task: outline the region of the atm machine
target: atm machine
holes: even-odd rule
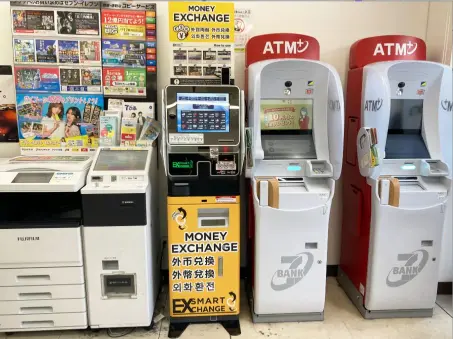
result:
[[[252,135],[251,154],[253,165],[251,169],[251,188],[255,221],[253,227],[254,245],[253,284],[251,294],[252,317],[254,322],[278,322],[323,320],[324,316],[329,218],[331,205],[335,190],[335,182],[340,176],[342,164],[343,132],[343,94],[339,75],[333,67],[319,61],[319,45],[315,38],[297,34],[274,34],[251,38],[247,46],[247,52],[248,72],[249,127]],[[292,42],[309,41],[310,48],[297,54],[284,54],[267,56],[264,52],[273,40]]]
[[[343,218],[341,260],[338,281],[363,316],[368,319],[398,317],[432,317],[437,291],[439,260],[447,199],[450,194],[452,157],[452,68],[426,60],[426,47],[423,40],[408,36],[379,36],[359,40],[351,47],[347,94],[346,127],[346,144],[344,156]]]
[[[86,177],[92,158],[88,156],[21,156],[0,161],[0,332],[39,331],[74,329],[82,329],[87,327],[87,318],[84,269],[81,232],[82,218],[80,189],[84,186]]]
[[[82,197],[84,224],[83,239],[87,286],[88,321],[90,328],[152,327],[153,314],[159,289],[160,275],[160,238],[155,193],[157,189],[157,165],[156,160],[157,152],[154,148],[102,147],[98,149],[87,177],[87,184],[82,190]]]
[[[243,95],[240,89],[234,86],[182,86],[170,85],[163,92],[163,125],[165,129],[162,152],[168,183],[167,211],[168,231],[170,326],[168,336],[172,338],[179,337],[190,323],[211,322],[220,322],[231,335],[240,335],[239,314],[240,306],[240,255],[239,251],[240,231],[240,200],[239,185],[243,159]]]

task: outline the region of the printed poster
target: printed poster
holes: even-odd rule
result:
[[[80,63],[93,65],[95,64],[100,65],[101,63],[101,45],[100,41],[93,41],[83,40],[79,42],[80,50]]]
[[[72,63],[76,64],[80,63],[79,47],[78,43],[80,43],[78,41],[66,40],[59,40],[58,43],[58,48],[59,62],[62,63]]]
[[[103,106],[103,98],[101,94],[81,95],[57,94],[44,94],[17,94],[17,112],[18,118],[19,140],[20,146],[25,148],[29,151],[46,149],[50,150],[59,149],[57,150],[87,151],[93,147],[97,147],[98,143],[98,122]]]
[[[16,63],[33,63],[36,61],[35,58],[35,41],[32,39],[13,39],[13,43],[14,61]]]
[[[145,42],[130,41],[122,40],[108,40],[102,39],[102,61],[104,65],[126,66],[129,67],[145,67],[146,60],[145,51]]]
[[[63,10],[60,10],[56,12],[57,14],[57,30],[58,34],[63,35],[91,35],[98,36],[100,35],[99,22],[99,12],[79,12]]]
[[[251,36],[252,26],[251,22],[252,18],[252,10],[249,8],[238,8],[236,5],[235,9],[234,24],[235,52],[245,52],[245,48],[247,43]]]
[[[40,63],[57,63],[57,40],[53,39],[46,40],[40,39],[36,39],[36,61]]]
[[[56,92],[60,91],[59,71],[58,67],[37,67],[17,66],[14,68],[15,72],[15,76],[16,90],[18,93],[28,91],[37,91]]]
[[[131,68],[109,67],[103,67],[103,75],[104,95],[115,95],[138,96],[146,96],[146,68]]]
[[[234,73],[234,62],[233,58],[234,44],[234,3],[204,2],[169,2],[169,34],[172,45],[171,83],[183,85],[187,84],[210,85],[220,84],[221,68],[229,68],[231,78]]]
[[[0,142],[18,142],[17,118],[16,111],[16,106],[13,102],[9,104],[0,104]]]
[[[115,39],[138,40],[144,41],[146,38],[146,16],[145,11],[126,11],[120,10],[102,9],[102,35],[103,39]]]
[[[13,34],[42,34],[44,35],[53,34],[55,30],[55,15],[54,11],[48,10],[30,10],[12,9],[12,14]]]
[[[102,79],[101,74],[102,72],[100,67],[87,67],[81,68],[61,67],[60,70],[61,92],[84,92],[101,93],[102,87]]]
[[[0,66],[0,90],[2,95],[0,97],[0,142],[17,142],[18,140],[17,120],[15,100],[14,89],[14,79],[12,74],[11,67],[7,66]]]

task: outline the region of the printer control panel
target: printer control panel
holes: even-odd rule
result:
[[[135,183],[133,182],[141,183],[145,181],[145,176],[143,175],[92,175],[90,178],[91,183],[104,184],[113,184],[111,185],[117,184],[121,185],[127,183]]]

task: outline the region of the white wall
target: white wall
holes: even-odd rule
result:
[[[424,39],[427,43],[431,59],[443,60],[439,55],[444,53],[445,31],[437,28],[433,23],[445,22],[450,19],[446,17],[445,12],[451,9],[451,3],[437,5],[436,9],[430,12],[430,6],[434,5],[427,2],[410,3],[402,2],[331,2],[249,1],[235,1],[236,6],[253,10],[253,35],[281,32],[295,32],[313,36],[319,41],[321,48],[321,60],[334,66],[338,71],[345,86],[347,76],[349,53],[349,48],[356,40],[370,36],[390,34],[402,34],[415,36]],[[157,1],[158,88],[161,89],[167,85],[170,72],[170,59],[168,53],[170,45],[168,41],[168,9],[166,1]],[[339,264],[342,210],[341,201],[341,183],[339,183],[332,209],[329,233],[329,243],[328,264]],[[1,2],[0,7],[0,33],[0,45],[2,49],[0,56],[0,64],[11,64],[12,60],[9,7],[8,3]],[[235,72],[236,84],[243,88],[244,82],[244,55],[240,53],[236,55]],[[5,156],[5,148],[0,145],[0,157]],[[163,215],[161,219],[165,220],[167,216]],[[428,36],[428,25],[430,29]]]
[[[453,3],[431,3],[429,7],[429,13],[428,17],[426,39],[430,42],[428,46],[427,55],[429,60],[451,65],[452,61],[452,9]],[[439,280],[442,282],[451,282],[453,279],[453,222],[452,217],[453,207],[452,198],[451,194],[447,205],[446,218],[444,226],[442,248],[440,259],[440,271]],[[451,189],[453,192],[453,183]]]

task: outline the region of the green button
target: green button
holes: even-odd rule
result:
[[[149,24],[155,23],[155,17],[146,17],[146,23]]]

